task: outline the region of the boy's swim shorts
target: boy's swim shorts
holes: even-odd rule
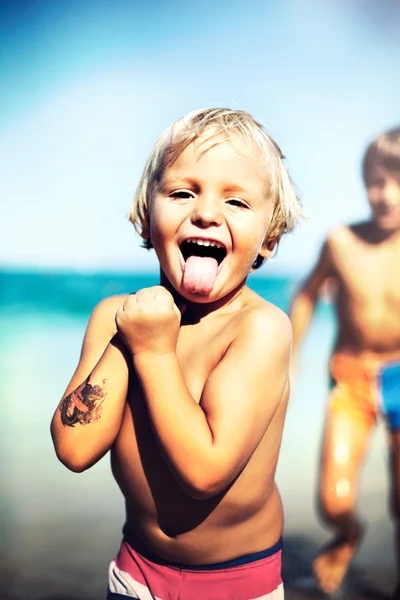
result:
[[[371,428],[374,424],[378,415],[382,414],[386,420],[389,430],[393,432],[400,429],[400,356],[388,361],[361,358],[343,354],[334,354],[331,360],[330,366],[333,388],[330,396],[329,411],[333,413],[344,413],[366,427]]]
[[[119,553],[109,566],[109,584],[107,600],[125,600],[132,598],[143,600],[284,600],[284,594],[281,576],[281,557],[282,541],[280,540],[272,547],[266,550],[221,563],[197,566],[177,564],[162,559],[150,551],[135,537],[125,530]]]

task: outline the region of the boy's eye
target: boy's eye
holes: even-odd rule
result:
[[[229,204],[233,206],[236,206],[245,208],[249,208],[249,206],[242,200],[238,198],[230,198],[228,201]]]
[[[177,190],[179,191],[175,191],[169,194],[169,196],[175,198],[188,199],[193,197],[193,193],[192,195],[190,192],[183,190]]]
[[[369,185],[369,187],[374,187],[381,188],[384,186],[385,182],[386,181],[382,178],[378,179],[374,179],[370,180]]]

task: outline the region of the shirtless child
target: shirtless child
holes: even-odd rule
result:
[[[281,563],[282,504],[274,479],[289,392],[288,374],[291,345],[291,325],[286,315],[245,286],[249,273],[269,257],[283,233],[292,229],[301,212],[278,146],[247,112],[224,109],[204,109],[190,114],[174,123],[159,139],[146,166],[129,216],[148,248],[154,247],[160,264],[160,285],[132,294],[104,299],[95,309],[88,324],[79,365],[52,420],[52,434],[58,458],[70,469],[79,472],[89,468],[110,450],[113,473],[126,501],[126,522],[120,552],[110,566],[108,600],[121,598],[203,600],[283,599]]]
[[[309,324],[322,286],[328,278],[335,282],[335,303],[337,323],[337,336],[330,365],[333,386],[327,412],[322,455],[319,496],[321,517],[335,533],[333,541],[320,553],[313,565],[316,578],[321,588],[329,594],[340,586],[362,536],[362,527],[355,513],[357,484],[360,467],[366,452],[371,431],[379,413],[385,416],[389,432],[391,460],[391,511],[395,526],[399,574],[400,567],[400,127],[380,135],[367,149],[363,163],[363,175],[372,215],[368,221],[335,229],[327,238],[316,266],[296,296],[291,307],[294,347],[298,345]],[[400,582],[393,598],[400,599]]]

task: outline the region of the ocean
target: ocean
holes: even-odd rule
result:
[[[77,364],[83,336],[89,315],[96,303],[106,296],[133,291],[158,283],[157,274],[18,271],[3,269],[0,273],[0,373],[2,384],[0,435],[1,464],[0,493],[0,597],[5,600],[91,600],[104,598],[108,563],[117,552],[124,515],[123,501],[111,474],[108,455],[82,475],[71,473],[57,461],[50,436],[49,427],[52,415]],[[327,364],[334,337],[334,318],[332,306],[322,301],[303,345],[288,411],[277,477],[285,509],[285,550],[284,573],[287,584],[287,598],[318,598],[310,580],[310,561],[319,547],[328,538],[315,513],[315,492],[328,382]],[[361,475],[359,506],[369,526],[363,544],[350,573],[348,598],[380,598],[379,593],[389,589],[394,577],[392,529],[388,516],[387,450],[384,427],[379,424],[373,437],[370,450]],[[249,277],[248,286],[286,312],[298,282],[294,277],[257,275]],[[378,589],[375,596],[359,590]]]

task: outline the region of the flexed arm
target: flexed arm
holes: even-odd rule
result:
[[[211,373],[204,387],[200,403],[192,396],[186,384],[176,352],[176,344],[180,323],[180,314],[168,290],[158,287],[141,291],[125,303],[124,309],[117,313],[118,328],[132,354],[137,375],[142,387],[152,426],[167,463],[181,488],[193,498],[200,499],[211,497],[226,489],[240,473],[256,449],[268,428],[288,387],[288,374],[291,340],[291,327],[288,319],[277,307],[261,309],[247,316],[240,332],[232,342],[220,362]]]
[[[51,425],[51,432],[57,456],[63,464],[73,471],[80,472],[90,467],[104,455],[114,442],[120,427],[127,394],[131,360],[125,346],[116,331],[115,314],[126,297],[113,297],[102,301],[93,311],[86,331],[79,363],[63,397],[54,414]]]

